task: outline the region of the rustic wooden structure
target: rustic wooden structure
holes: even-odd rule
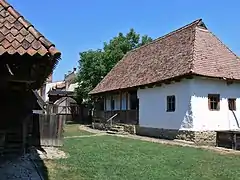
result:
[[[28,124],[28,141],[29,145],[32,145],[37,147],[44,146],[51,146],[58,147],[63,145],[63,131],[64,119],[62,116],[54,114],[34,114],[31,120]]]
[[[132,124],[138,124],[139,110],[138,112],[139,106],[136,91],[120,91],[118,92],[114,92],[101,95],[93,96],[95,100],[95,106],[93,111],[92,116],[94,122],[99,122],[104,121],[114,116],[114,117],[113,121],[117,123]],[[116,97],[116,99],[113,98]]]
[[[70,121],[79,121],[81,118],[81,106],[78,105],[74,97],[74,92],[70,91],[60,90],[52,90],[48,92],[49,100],[49,108],[50,106],[49,112],[52,113],[60,115],[65,119],[65,122]]]
[[[14,151],[19,152],[23,152],[27,144],[28,124],[32,115],[32,111],[35,107],[37,102],[36,98],[33,94],[32,90],[39,89],[46,79],[51,73],[60,58],[60,53],[51,42],[50,42],[27,21],[10,5],[5,0],[0,0],[0,75],[1,79],[0,90],[0,98],[3,105],[0,109],[1,117],[0,128],[1,136],[0,141],[2,152],[10,152],[11,147],[15,147]]]
[[[74,98],[74,92],[62,90],[52,90],[48,92],[49,102],[53,104],[55,102],[61,98],[64,97],[69,97]]]

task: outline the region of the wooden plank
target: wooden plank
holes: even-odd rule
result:
[[[40,144],[43,146],[61,146],[62,144],[62,130],[64,122],[65,115],[60,115],[50,114],[52,115],[46,114],[42,114],[44,115],[39,115],[39,121],[40,139]],[[35,138],[36,140],[36,137]]]
[[[55,146],[55,142],[56,136],[55,137],[56,133],[56,128],[57,128],[55,124],[56,124],[56,120],[55,117],[57,116],[53,115],[51,117],[51,122],[52,120],[51,124],[52,122],[51,127],[52,127],[51,130],[51,138],[50,136],[51,140],[51,146]]]
[[[63,144],[63,127],[64,121],[63,123],[63,118],[59,117],[58,118],[58,137],[57,135],[58,139],[58,146],[62,146]]]

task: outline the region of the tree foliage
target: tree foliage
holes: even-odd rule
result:
[[[142,36],[134,31],[134,29],[130,29],[130,31],[124,35],[123,33],[119,33],[118,36],[114,37],[108,42],[104,43],[103,49],[85,51],[80,53],[79,70],[77,78],[77,82],[79,83],[79,87],[76,92],[78,99],[84,99],[88,101],[89,97],[88,93],[98,84],[115,65],[119,60],[121,60],[126,53],[131,50],[152,41],[150,37],[146,35]]]

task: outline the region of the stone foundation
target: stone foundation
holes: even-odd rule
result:
[[[216,144],[216,139],[217,133],[213,131],[196,131],[195,134],[195,143],[197,144],[206,145],[210,145],[215,146]]]
[[[103,123],[98,123],[94,122],[96,123],[92,123],[92,128],[95,129],[101,130],[105,130],[105,127]]]
[[[196,138],[195,133],[194,131],[178,131],[178,135],[177,133],[176,139],[178,139],[182,140],[195,142]]]
[[[136,130],[135,125],[134,125],[120,124],[124,127],[124,131],[129,133],[130,134],[136,134]]]
[[[154,128],[146,127],[136,126],[136,134],[139,135],[147,136],[152,137],[167,139],[174,140],[172,139],[176,139],[176,137],[178,134],[178,130],[166,129]]]
[[[199,145],[208,145],[215,146],[216,144],[216,132],[212,131],[186,131],[171,129],[163,129],[157,128],[143,127],[134,125],[122,124],[118,124],[119,126],[123,126],[123,130],[131,134],[135,134],[143,136],[153,137],[157,138],[166,139],[172,140],[177,139],[194,142]],[[96,129],[103,130],[105,130],[104,124],[100,123],[92,123],[92,127]]]
[[[185,131],[170,129],[163,129],[155,128],[143,127],[137,126],[136,129],[136,134],[139,135],[147,136],[152,137],[167,139],[174,140],[172,139],[177,139],[194,142],[199,145],[208,145],[215,146],[216,144],[216,132],[212,131]]]

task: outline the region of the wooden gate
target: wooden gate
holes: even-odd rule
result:
[[[36,132],[33,132],[35,138],[34,142],[39,141],[40,145],[43,146],[51,146],[58,147],[63,145],[63,132],[64,118],[62,118],[62,116],[54,114],[35,114],[33,120],[34,121],[33,124],[35,124],[35,129],[37,126],[37,129],[33,130]],[[39,139],[39,140],[36,139],[40,138]]]

